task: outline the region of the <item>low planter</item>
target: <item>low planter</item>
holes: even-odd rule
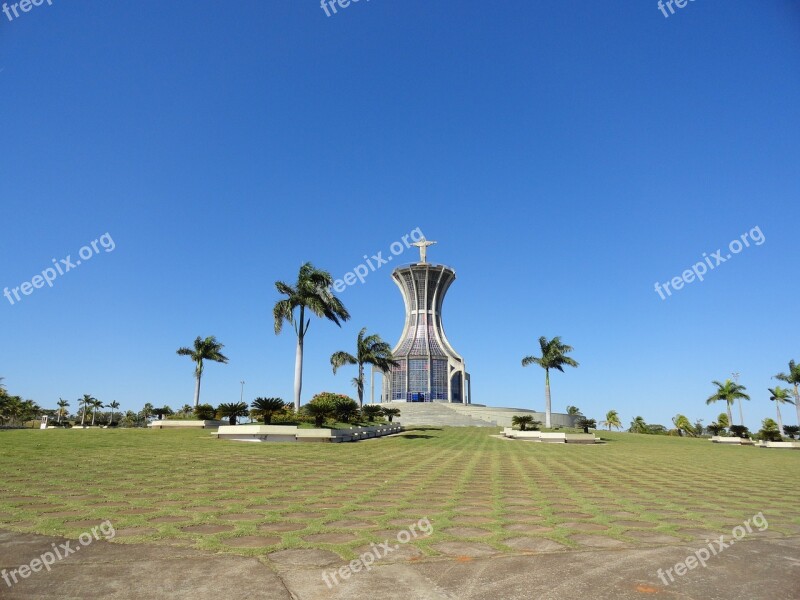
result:
[[[191,428],[200,428],[204,429],[221,427],[228,424],[228,421],[216,420],[159,420],[149,423],[147,426],[153,429]]]
[[[296,426],[276,425],[241,425],[235,426],[223,425],[213,434],[219,439],[252,442],[292,442],[315,443],[336,443],[358,441],[365,439],[380,437],[401,432],[403,429],[401,425],[366,427],[356,427],[345,429],[331,429],[325,428],[303,429]]]

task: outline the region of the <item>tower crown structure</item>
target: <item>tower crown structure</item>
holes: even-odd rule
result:
[[[391,276],[402,292],[405,305],[405,324],[400,340],[393,350],[393,355],[398,364],[385,374],[383,382],[383,401],[416,402],[442,402],[471,403],[470,377],[466,370],[464,359],[453,349],[445,334],[441,319],[443,301],[447,291],[456,278],[455,271],[448,266],[427,263],[427,248],[436,243],[423,239],[413,244],[420,248],[420,262],[395,268]]]

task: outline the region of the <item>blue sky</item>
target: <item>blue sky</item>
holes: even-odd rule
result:
[[[137,410],[146,402],[175,408],[192,401],[194,367],[174,350],[201,335],[216,335],[225,345],[230,365],[207,365],[201,398],[214,404],[238,399],[241,379],[247,396],[292,396],[294,341],[291,329],[275,337],[271,317],[277,279],[293,280],[301,263],[309,260],[338,277],[417,227],[437,243],[428,258],[454,267],[458,275],[445,304],[444,327],[472,374],[475,403],[543,408],[543,371],[519,366],[521,358],[538,350],[537,337],[561,335],[582,366],[552,377],[554,410],[573,403],[597,418],[616,408],[626,424],[635,414],[665,425],[678,412],[710,422],[724,406],[705,407],[712,381],[738,371],[754,399],[744,407],[751,428],[775,412],[766,390],[777,382],[769,378],[800,357],[796,328],[800,173],[800,5],[786,0],[739,2],[696,0],[666,19],[653,1],[587,2],[364,0],[328,17],[315,0],[170,3],[81,3],[52,0],[10,21],[0,12],[0,200],[3,218],[1,288],[18,286],[107,232],[116,245],[13,304],[0,296],[0,373],[11,392],[52,407],[60,396],[73,401],[84,393]],[[303,400],[324,389],[353,394],[348,369],[333,377],[328,360],[333,351],[350,348],[363,325],[394,344],[403,326],[402,299],[385,266],[340,295],[353,317],[343,328],[315,320],[308,336]],[[665,300],[653,289],[757,226],[765,238]]]

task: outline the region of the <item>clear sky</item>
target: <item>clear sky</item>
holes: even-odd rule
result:
[[[14,304],[0,296],[0,371],[10,392],[47,406],[88,393],[137,411],[145,402],[177,408],[193,399],[193,365],[174,351],[200,335],[217,335],[231,363],[206,365],[201,399],[213,403],[238,400],[242,379],[248,401],[258,395],[292,397],[295,338],[290,328],[276,338],[271,315],[277,279],[293,280],[301,263],[308,260],[338,277],[418,227],[434,241],[428,259],[453,266],[458,275],[445,304],[444,323],[450,341],[468,362],[475,403],[543,409],[543,370],[520,367],[521,357],[538,351],[537,337],[562,335],[581,367],[552,377],[554,411],[573,403],[598,420],[613,407],[627,424],[635,414],[666,425],[678,411],[710,423],[724,406],[705,407],[712,383],[737,370],[754,399],[744,407],[749,427],[776,413],[766,391],[791,358],[800,361],[797,327],[800,162],[800,4],[787,0],[735,1],[695,0],[665,19],[654,0],[595,2],[362,0],[327,16],[316,0],[213,2],[74,2],[51,0],[11,20],[0,12],[0,202],[2,214],[0,289],[21,285],[108,232],[115,249],[100,252]],[[331,375],[330,353],[350,349],[363,325],[395,344],[403,326],[403,303],[386,265],[340,295],[353,317],[342,329],[315,319],[307,339],[303,400],[324,389],[352,394],[352,367]],[[715,252],[757,227],[755,243],[663,300],[654,289]],[[794,408],[786,407],[785,423],[795,423]]]

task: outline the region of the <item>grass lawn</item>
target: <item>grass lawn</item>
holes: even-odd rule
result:
[[[606,444],[592,446],[544,444],[497,439],[493,428],[429,428],[408,431],[404,435],[350,444],[262,444],[221,441],[202,430],[0,430],[0,528],[75,537],[108,518],[117,530],[116,543],[154,542],[258,556],[285,549],[312,548],[331,550],[347,560],[427,516],[435,532],[429,537],[419,537],[404,547],[408,556],[467,555],[661,544],[718,537],[762,511],[770,526],[762,535],[797,535],[800,531],[800,502],[796,495],[800,469],[800,451],[724,447],[702,440],[601,432]]]

